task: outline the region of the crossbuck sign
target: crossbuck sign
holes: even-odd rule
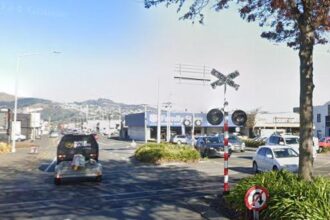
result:
[[[226,76],[220,72],[214,69],[212,69],[211,74],[214,76],[218,78],[218,80],[211,83],[211,86],[214,90],[217,86],[221,86],[224,85],[226,89],[226,85],[228,85],[235,88],[237,91],[239,87],[239,85],[234,82],[233,79],[240,75],[238,71],[235,71],[231,73]]]

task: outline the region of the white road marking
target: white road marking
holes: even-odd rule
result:
[[[48,171],[52,165],[56,162],[57,158],[55,157],[53,160],[45,170],[45,172],[49,172]]]

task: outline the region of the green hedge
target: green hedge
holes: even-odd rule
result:
[[[249,147],[257,148],[262,145],[265,145],[265,142],[263,141],[255,141],[251,139],[242,139],[242,140],[248,148]]]
[[[256,185],[265,187],[269,190],[270,198],[266,205],[268,205],[267,209],[263,210],[260,215],[261,219],[281,219],[279,220],[304,219],[317,220],[330,219],[330,179],[322,177],[315,178],[313,182],[304,181],[299,179],[296,174],[293,174],[287,171],[281,171],[275,172],[274,171],[260,174],[250,177],[242,179],[225,198],[228,204],[237,211],[245,214],[246,208],[244,202],[244,197],[247,190],[251,187]]]
[[[186,145],[180,145],[182,146],[165,143],[158,144],[156,143],[150,143],[140,146],[135,152],[135,158],[142,162],[154,163],[171,162],[195,162],[199,160],[200,159],[200,155],[195,149],[190,146]]]

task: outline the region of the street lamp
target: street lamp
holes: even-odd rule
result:
[[[12,137],[12,145],[11,152],[14,153],[16,152],[16,141],[15,137],[16,135],[17,117],[17,106],[18,94],[17,96],[18,90],[18,75],[19,77],[21,59],[24,57],[39,55],[42,53],[28,53],[26,54],[22,54],[17,56],[16,68],[15,85],[15,92],[14,111],[14,123],[12,126],[11,139]],[[50,53],[55,54],[59,54],[62,52],[57,51],[53,51]]]

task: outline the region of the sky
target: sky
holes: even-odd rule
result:
[[[241,86],[238,91],[228,87],[226,96],[230,109],[240,109],[248,111],[258,108],[265,111],[276,112],[290,112],[295,107],[299,106],[299,63],[298,52],[289,48],[284,44],[275,44],[260,37],[261,30],[256,23],[248,23],[240,18],[235,7],[218,13],[209,8],[205,10],[205,25],[180,20],[175,7],[166,8],[163,4],[146,10],[141,0],[27,0],[0,0],[0,92],[14,94],[16,73],[18,81],[18,96],[23,97],[38,97],[60,102],[82,101],[89,99],[106,98],[126,104],[148,104],[154,106],[159,103],[171,101],[174,109],[199,112],[223,106],[224,96],[223,87],[212,89],[208,83],[195,85],[190,83],[174,80],[174,76],[178,75],[177,65],[185,66],[192,65],[199,69],[206,66],[208,77],[217,80],[209,75],[209,70],[214,68],[224,74],[228,74],[236,70],[241,74],[234,80]],[[330,100],[329,75],[330,44],[323,46],[316,46],[314,52],[314,105],[322,105]]]

